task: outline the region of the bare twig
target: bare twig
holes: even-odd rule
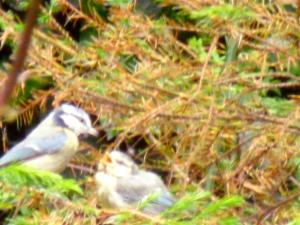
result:
[[[2,89],[2,92],[0,96],[0,109],[2,109],[8,101],[13,91],[17,81],[17,79],[22,69],[27,53],[27,51],[29,47],[33,29],[39,10],[39,8],[40,0],[32,0],[32,1],[27,14],[27,18],[25,27],[20,43],[19,47],[17,50],[15,58],[12,69],[7,79],[6,80]]]
[[[262,224],[264,220],[265,220],[276,210],[288,204],[293,201],[300,196],[300,192],[299,192],[287,198],[288,199],[283,200],[276,204],[277,205],[272,206],[266,210],[261,214],[257,220],[256,225],[258,225]]]

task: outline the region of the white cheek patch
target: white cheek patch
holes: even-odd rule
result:
[[[67,127],[73,130],[76,134],[80,134],[83,129],[84,131],[84,126],[82,124],[76,117],[69,115],[61,115],[61,119],[63,120]]]
[[[84,119],[85,122],[88,127],[92,127],[92,124],[88,115],[86,114],[83,115]]]

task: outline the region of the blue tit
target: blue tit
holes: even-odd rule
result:
[[[71,159],[79,148],[79,143],[78,136],[82,134],[85,135],[90,134],[96,136],[98,132],[92,125],[89,115],[82,109],[69,104],[62,104],[61,106],[55,109],[22,141],[7,152],[0,160],[0,167],[7,165],[14,162],[21,162],[26,165],[39,169],[46,170],[53,172],[59,172],[63,171]]]
[[[142,210],[145,213],[151,215],[156,215],[175,204],[175,199],[167,189],[160,177],[154,173],[140,169],[129,156],[119,151],[115,150],[110,153],[105,155],[98,165],[98,170],[95,176],[98,189],[98,199],[102,207],[106,208],[121,209],[135,207],[139,205],[137,204],[149,196],[153,194],[156,198],[148,203]]]

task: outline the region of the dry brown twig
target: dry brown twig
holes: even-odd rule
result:
[[[32,0],[31,4],[28,11],[27,16],[25,28],[23,32],[23,34],[20,40],[20,42],[18,50],[17,50],[12,69],[8,77],[2,86],[2,90],[0,96],[0,109],[2,110],[3,108],[7,103],[16,85],[17,81],[22,69],[27,53],[29,47],[32,34],[35,22],[36,21],[39,10],[40,0]]]

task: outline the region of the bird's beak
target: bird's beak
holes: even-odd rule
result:
[[[88,135],[89,134],[96,137],[98,136],[98,132],[95,128],[91,127],[90,127],[88,131]]]
[[[109,153],[106,152],[103,157],[102,160],[103,164],[107,164],[112,163],[112,160],[109,154]]]
[[[100,160],[99,164],[98,165],[98,171],[102,171],[107,172],[107,167],[111,162],[112,164],[112,160],[111,157],[110,157],[108,152],[106,152]]]

